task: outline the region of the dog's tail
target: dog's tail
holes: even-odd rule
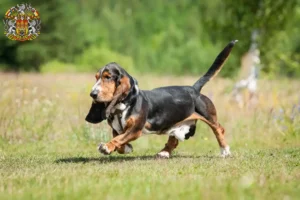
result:
[[[210,80],[219,73],[219,72],[223,66],[229,55],[233,47],[238,40],[233,40],[224,48],[216,58],[215,60],[209,69],[204,76],[201,77],[193,86],[196,90],[200,92],[203,86]]]

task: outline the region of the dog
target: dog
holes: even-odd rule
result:
[[[206,96],[200,93],[204,85],[215,76],[218,74],[228,57],[237,40],[232,41],[222,50],[204,76],[197,80],[193,86],[175,86],[161,87],[151,90],[140,90],[136,79],[127,73],[121,66],[114,62],[107,64],[96,73],[96,82],[92,88],[90,95],[93,100],[90,110],[85,119],[88,122],[96,124],[101,122],[106,119],[112,130],[113,139],[107,143],[101,143],[98,148],[99,152],[105,155],[108,155],[115,151],[121,154],[129,153],[133,151],[132,145],[128,142],[135,140],[144,134],[168,134],[169,138],[165,146],[156,156],[160,158],[169,158],[172,152],[177,146],[180,141],[187,140],[195,134],[197,120],[203,121],[210,126],[215,135],[221,150],[221,156],[226,157],[230,155],[230,149],[225,140],[225,130],[220,124],[217,119],[216,108],[210,99]]]

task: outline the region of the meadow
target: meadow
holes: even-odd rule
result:
[[[181,142],[170,159],[155,159],[155,154],[163,147],[167,140],[167,136],[146,135],[131,143],[135,151],[131,154],[121,155],[115,153],[109,156],[100,155],[96,150],[98,143],[108,141],[111,137],[111,131],[106,122],[95,125],[87,123],[84,119],[90,107],[91,101],[89,95],[90,89],[94,82],[94,74],[27,74],[1,73],[0,81],[0,199],[185,199],[299,199],[300,195],[300,96],[299,89],[300,81],[284,79],[278,80],[260,80],[256,105],[240,107],[230,100],[234,80],[217,78],[205,85],[202,93],[211,98],[217,108],[220,123],[225,127],[227,140],[231,147],[232,156],[226,159],[220,158],[218,145],[210,128],[202,122],[198,122],[195,136],[186,141]],[[141,89],[150,89],[156,87],[170,85],[192,85],[199,77],[183,76],[156,76],[135,74]],[[244,92],[245,99],[248,94]]]

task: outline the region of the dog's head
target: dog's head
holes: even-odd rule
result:
[[[106,119],[105,111],[108,105],[113,101],[120,102],[127,99],[130,95],[138,93],[137,81],[132,77],[120,66],[116,63],[113,62],[106,65],[97,72],[95,76],[96,82],[92,88],[90,95],[93,99],[92,107],[86,117],[86,121],[93,123],[99,123]]]

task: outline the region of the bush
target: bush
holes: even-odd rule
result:
[[[132,71],[134,67],[134,64],[132,58],[128,56],[123,55],[117,52],[115,52],[107,48],[102,46],[98,47],[97,46],[93,46],[85,50],[83,54],[77,58],[76,59],[75,63],[79,64],[77,65],[77,71],[94,71],[102,67],[108,63],[111,62],[116,62],[120,64],[125,70]]]
[[[74,72],[78,71],[77,67],[73,64],[69,64],[65,63],[62,62],[57,60],[52,60],[54,61],[47,62],[46,64],[42,65],[40,71],[43,73],[53,73],[70,72]]]

